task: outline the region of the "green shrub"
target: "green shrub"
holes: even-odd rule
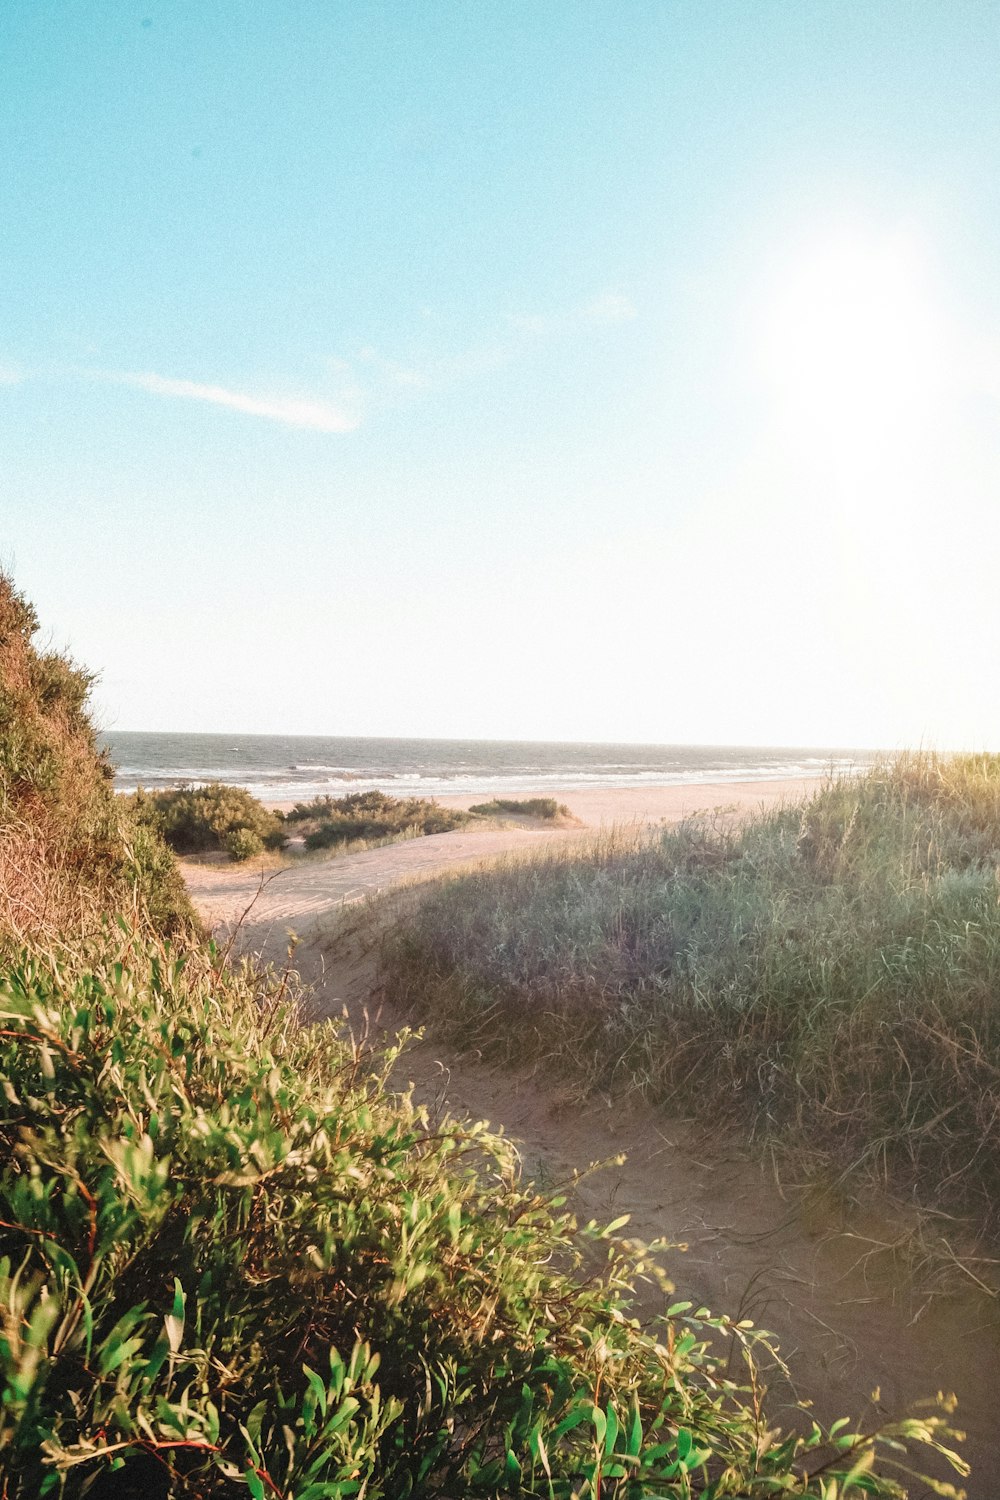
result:
[[[130,800],[136,817],[158,831],[172,849],[183,855],[229,849],[230,836],[244,832],[260,846],[249,851],[254,855],[260,848],[279,849],[285,842],[284,820],[280,812],[272,812],[244,788],[217,783],[197,787],[187,786],[150,792],[140,788]]]
[[[347,799],[335,799],[329,795],[318,796],[307,802],[296,802],[290,810],[285,813],[286,822],[291,823],[316,820],[337,816],[339,804]]]
[[[569,808],[552,798],[506,799],[495,798],[489,802],[472,806],[469,811],[475,814],[490,816],[504,813],[528,816],[551,821],[559,816],[569,816]]]
[[[265,847],[259,835],[248,827],[240,827],[227,832],[223,837],[223,846],[235,862],[244,862],[261,854]]]
[[[416,798],[400,799],[378,791],[349,794],[336,800],[328,796],[296,804],[285,820],[303,826],[306,847],[313,851],[358,841],[375,842],[400,837],[426,835],[450,831],[468,824],[470,817],[466,812],[440,806],[432,801]]]
[[[451,878],[430,891],[387,936],[382,979],[390,998],[503,1055],[523,1055],[526,1046],[567,1069],[580,1068],[600,1087],[640,1088],[648,1098],[739,1125],[760,1138],[778,1136],[832,1164],[888,1179],[929,1207],[957,1209],[996,1229],[1000,1223],[1000,855],[1000,757],[909,756],[736,827],[696,821],[648,838],[619,837],[547,851],[542,858]]]
[[[180,954],[135,942],[112,925],[98,947],[58,960],[29,953],[0,973],[0,1484],[5,1500],[274,1496],[290,1500],[536,1496],[613,1500],[653,1497],[891,1496],[902,1492],[878,1475],[884,1441],[939,1442],[946,1434],[940,1418],[908,1422],[873,1439],[841,1429],[827,1442],[804,1409],[791,1409],[783,1436],[766,1401],[750,1331],[680,1304],[646,1332],[631,1316],[627,1280],[638,1268],[608,1229],[576,1232],[560,1204],[518,1184],[514,1151],[479,1125],[436,1120],[384,1088],[388,1057],[369,1067],[329,1024],[301,1030],[275,981],[220,972],[210,951]]]

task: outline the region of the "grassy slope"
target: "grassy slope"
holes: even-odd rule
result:
[[[107,911],[127,911],[131,922],[143,921],[160,932],[178,932],[195,924],[193,913],[171,856],[155,833],[135,821],[113,795],[113,768],[98,750],[86,707],[92,677],[62,656],[36,647],[37,616],[6,578],[0,575],[0,944],[18,938],[35,940],[85,930]]]
[[[483,1044],[521,1055],[529,1047],[605,1086],[637,1087],[662,1103],[792,1141],[841,1166],[855,1166],[911,1190],[923,1204],[959,1207],[996,1233],[1000,1195],[1000,758],[918,756],[827,787],[811,802],[769,813],[737,829],[695,822],[644,841],[607,839],[588,850],[558,848],[539,860],[457,877],[437,887],[387,938],[383,965],[390,995]]]

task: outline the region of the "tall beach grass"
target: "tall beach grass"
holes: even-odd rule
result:
[[[407,907],[383,939],[382,978],[390,998],[487,1050],[521,1059],[533,1053],[544,1065],[608,1089],[637,1089],[664,1107],[803,1148],[820,1162],[875,1178],[926,1207],[959,1211],[995,1237],[1000,1228],[1000,756],[912,754],[822,787],[814,798],[743,821],[696,819],[656,835],[622,832],[445,880]]]

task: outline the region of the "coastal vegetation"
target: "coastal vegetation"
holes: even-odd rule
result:
[[[470,812],[484,816],[517,815],[551,821],[572,816],[568,807],[557,802],[555,798],[536,797],[524,799],[495,798],[488,802],[471,806]]]
[[[549,821],[570,816],[568,809],[548,798],[518,800],[500,799],[464,811],[421,798],[400,798],[375,790],[353,793],[337,798],[326,795],[295,804],[287,813],[269,809],[245,788],[216,782],[201,786],[186,785],[152,791],[140,788],[125,801],[134,824],[152,831],[179,855],[226,854],[237,863],[286,848],[291,837],[299,837],[308,852],[331,850],[342,852],[464,828],[484,817],[495,818],[513,814]]]
[[[260,856],[263,852],[284,850],[292,836],[300,837],[308,851],[368,847],[401,839],[446,832],[465,826],[474,819],[465,811],[441,807],[436,802],[417,798],[397,798],[379,791],[358,792],[335,799],[327,795],[296,803],[288,813],[269,809],[246,788],[215,782],[200,786],[183,786],[152,791],[140,788],[126,800],[134,822],[154,830],[178,855],[226,854],[237,863]]]
[[[519,1181],[514,1150],[480,1126],[432,1119],[384,1085],[392,1055],[367,1059],[330,1024],[303,1029],[281,977],[223,970],[211,950],[174,952],[116,929],[58,961],[29,953],[7,967],[0,985],[0,1065],[8,1085],[0,1119],[0,1481],[9,1500],[49,1495],[80,1497],[276,1496],[299,1500],[354,1496],[652,1496],[891,1495],[900,1447],[948,1441],[939,1416],[892,1423],[877,1436],[842,1426],[825,1436],[804,1411],[765,1417],[753,1332],[680,1301],[648,1330],[632,1319],[630,1281],[656,1268],[597,1225],[578,1229],[564,1207]]]
[[[860,776],[833,781],[811,799],[743,821],[697,819],[654,835],[619,833],[444,880],[406,908],[384,938],[381,979],[390,998],[467,1044],[512,1059],[530,1054],[590,1087],[640,1091],[651,1101],[807,1154],[814,1165],[891,1187],[924,1207],[958,1212],[996,1239],[1000,1218],[1000,756],[906,755]]]
[[[442,807],[433,801],[417,798],[398,798],[376,790],[349,794],[337,799],[325,795],[304,803],[297,803],[285,818],[287,823],[300,826],[308,850],[328,849],[360,842],[369,844],[401,838],[443,833],[465,826],[471,821],[469,814],[457,809]]]
[[[170,852],[133,808],[116,800],[86,717],[86,675],[33,649],[34,615],[5,584],[2,623],[0,1006],[0,1487],[4,1500],[170,1500],[502,1497],[759,1500],[782,1493],[836,1500],[903,1496],[915,1462],[948,1451],[952,1436],[942,1410],[861,1431],[844,1421],[823,1432],[804,1404],[771,1411],[762,1374],[770,1354],[751,1328],[676,1300],[652,1254],[619,1238],[623,1224],[577,1226],[566,1203],[521,1180],[514,1148],[481,1125],[431,1116],[386,1083],[395,1053],[369,1054],[335,1023],[301,1025],[296,976],[235,962],[199,935],[184,906]],[[664,1316],[644,1325],[632,1308],[636,1277],[663,1292]],[[7,867],[28,849],[37,867],[37,889]]]
[[[92,676],[60,654],[37,647],[38,621],[33,607],[17,593],[10,580],[0,574],[0,948],[17,941],[40,941],[54,934],[76,934],[92,923],[99,912],[124,912],[132,924],[147,922],[163,933],[178,933],[194,926],[194,916],[174,860],[156,832],[113,794],[113,766],[100,750],[86,710]]]
[[[183,855],[224,852],[237,862],[256,857],[266,849],[275,850],[282,848],[286,839],[283,816],[268,809],[246,789],[217,782],[201,786],[183,786],[152,791],[139,788],[129,800],[132,813],[137,821],[154,829],[175,852]]]

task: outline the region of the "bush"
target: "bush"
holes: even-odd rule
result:
[[[551,821],[560,816],[570,816],[569,808],[563,804],[558,804],[555,798],[531,798],[529,799],[494,799],[489,802],[470,807],[470,813],[489,816],[504,813],[528,816]]]
[[[391,1055],[367,1065],[329,1024],[301,1030],[276,981],[219,971],[210,952],[178,953],[134,941],[112,926],[99,946],[57,959],[27,954],[0,974],[0,1489],[6,1500],[274,1496],[303,1500],[353,1496],[386,1497],[669,1497],[888,1496],[902,1493],[878,1475],[883,1441],[938,1442],[945,1434],[940,1418],[906,1422],[876,1438],[841,1431],[827,1442],[802,1407],[790,1411],[793,1432],[783,1436],[769,1412],[749,1330],[680,1304],[647,1332],[631,1317],[627,1280],[639,1267],[608,1229],[576,1231],[560,1204],[518,1184],[513,1148],[480,1125],[435,1120],[384,1087]]]
[[[230,831],[223,836],[223,846],[235,862],[244,862],[261,854],[265,848],[263,842],[257,833],[246,827],[240,827]]]
[[[468,824],[470,817],[464,811],[441,807],[435,802],[419,798],[400,799],[378,791],[348,794],[342,798],[320,797],[311,802],[295,804],[286,821],[300,824],[305,830],[305,846],[312,851],[358,841],[373,842],[408,836],[419,836],[451,831]]]
[[[286,822],[291,823],[320,820],[325,817],[337,817],[339,805],[349,799],[335,799],[329,795],[323,795],[306,802],[296,802],[285,815]],[[362,795],[373,795],[371,794],[355,794],[355,797]],[[380,797],[382,794],[373,794]]]
[[[390,998],[504,1055],[519,1056],[529,1047],[571,1071],[582,1062],[595,1085],[641,1089],[646,1096],[811,1151],[817,1159],[889,1180],[928,1207],[958,1209],[995,1231],[1000,1227],[1000,840],[1000,756],[943,758],[915,755],[824,787],[815,798],[733,827],[696,821],[648,838],[610,838],[450,879],[435,888],[387,935],[382,979]]]
[[[159,832],[171,848],[182,855],[227,850],[231,853],[230,838],[240,832],[248,838],[237,842],[237,847],[247,847],[250,852],[233,858],[247,858],[264,848],[279,849],[286,839],[282,814],[268,810],[246,789],[221,783],[213,783],[199,787],[187,786],[150,792],[140,788],[130,800],[136,817]]]

